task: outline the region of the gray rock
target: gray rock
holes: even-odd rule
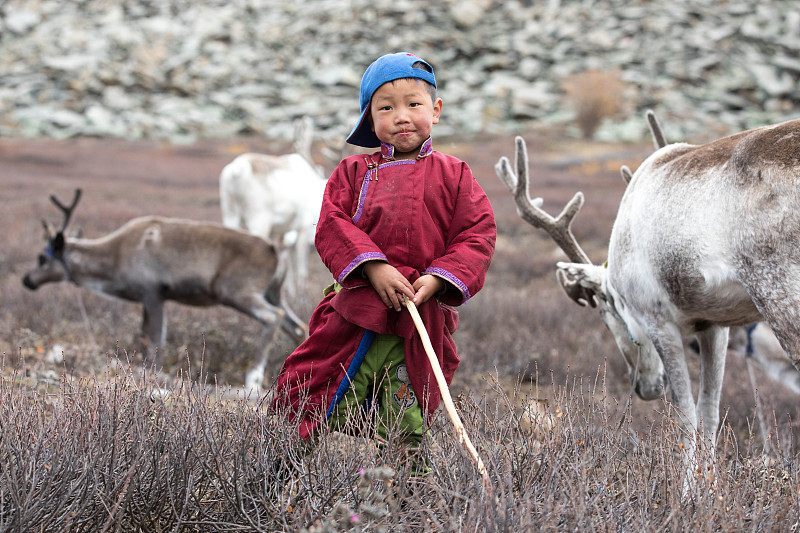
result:
[[[380,53],[403,50],[419,53],[435,66],[446,111],[436,133],[511,132],[568,124],[575,113],[561,86],[565,76],[590,69],[616,70],[626,87],[625,111],[613,120],[605,120],[596,135],[604,140],[635,138],[641,128],[644,109],[654,107],[673,138],[719,134],[722,128],[741,129],[791,117],[800,105],[800,15],[793,1],[759,2],[755,0],[678,2],[598,2],[594,0],[558,1],[426,0],[318,0],[299,2],[201,0],[190,3],[149,1],[6,0],[0,18],[0,110],[3,120],[0,135],[103,135],[168,139],[183,143],[199,137],[256,134],[287,141],[292,136],[292,120],[305,114],[314,118],[319,137],[347,134],[358,115],[358,87],[364,68]]]
[[[38,24],[42,20],[39,14],[35,12],[23,9],[10,11],[4,19],[4,27],[15,34],[25,34]]]

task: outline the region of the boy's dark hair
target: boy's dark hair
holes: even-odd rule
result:
[[[421,82],[426,86],[431,97],[433,103],[435,103],[437,98],[437,88],[432,84],[426,81],[421,79],[416,80]],[[432,73],[431,67],[426,63],[421,61],[417,61],[412,64],[412,68],[418,68]]]

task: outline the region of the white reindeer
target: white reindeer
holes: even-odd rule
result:
[[[787,387],[795,393],[800,395],[800,372],[794,365],[782,348],[770,327],[764,322],[741,326],[733,327],[729,330],[728,351],[746,360],[749,369],[751,363],[760,368],[771,379]],[[661,127],[652,110],[648,110],[646,116],[656,150],[662,148],[668,144]],[[632,173],[624,164],[620,173],[627,184],[632,178]],[[756,408],[760,411],[754,375],[750,372],[757,404]],[[699,343],[694,339],[688,344],[694,351],[699,353]],[[762,432],[766,433],[768,429],[763,423]],[[759,416],[760,420],[764,420],[764,416]]]
[[[567,293],[580,304],[600,305],[601,314],[626,359],[640,397],[651,398],[667,377],[684,435],[687,475],[685,488],[691,486],[697,469],[696,451],[698,430],[713,455],[719,418],[719,404],[729,328],[766,319],[796,367],[800,361],[800,251],[796,244],[800,238],[800,189],[796,175],[800,170],[800,121],[793,121],[735,134],[704,145],[672,144],[658,149],[638,167],[625,191],[611,234],[607,266],[592,265],[572,234],[569,226],[584,200],[579,191],[555,219],[540,209],[541,199],[530,200],[527,155],[523,139],[517,138],[516,175],[505,157],[496,165],[498,175],[514,193],[519,213],[527,222],[547,230],[574,263],[558,263],[558,277]],[[699,394],[695,404],[682,339],[694,335],[699,342],[701,366]]]
[[[237,310],[261,322],[265,327],[265,344],[260,358],[251,365],[246,378],[247,390],[258,391],[261,387],[271,345],[280,329],[299,344],[307,335],[307,326],[281,301],[280,292],[286,268],[273,245],[246,232],[208,223],[151,216],[135,218],[108,235],[95,239],[65,238],[64,231],[81,193],[78,189],[71,205],[66,207],[51,195],[51,199],[64,213],[64,221],[60,230],[48,238],[47,248],[38,256],[38,264],[24,275],[23,285],[33,291],[45,283],[68,281],[99,293],[143,304],[142,334],[147,344],[147,362],[158,366],[158,349],[166,342],[166,321],[163,302],[170,300],[193,306],[223,305]]]
[[[314,165],[310,152],[313,130],[310,118],[305,118],[297,123],[295,138],[295,153],[284,155],[272,155],[253,153],[242,154],[224,167],[220,175],[220,197],[223,225],[230,228],[243,228],[253,234],[280,244],[293,250],[294,271],[290,273],[292,289],[300,289],[308,275],[308,254],[313,245],[314,235],[321,207],[326,181],[320,169]]]

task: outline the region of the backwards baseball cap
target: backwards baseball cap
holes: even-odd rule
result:
[[[432,66],[412,53],[401,52],[382,56],[373,62],[367,69],[362,77],[360,89],[360,104],[361,116],[359,122],[347,138],[346,142],[354,145],[371,148],[380,146],[380,142],[371,127],[368,117],[372,96],[377,89],[384,84],[391,81],[404,78],[414,78],[423,80],[436,87],[436,82]]]

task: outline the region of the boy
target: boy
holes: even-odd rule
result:
[[[430,131],[441,115],[442,101],[436,94],[436,81],[431,65],[410,53],[398,53],[381,56],[365,71],[360,88],[361,119],[346,140],[352,144],[381,151],[344,158],[328,180],[315,239],[316,249],[336,280],[316,309],[309,324],[309,338],[286,359],[278,379],[276,403],[290,406],[299,423],[300,436],[307,440],[325,420],[337,430],[359,432],[357,411],[367,411],[376,421],[377,441],[383,441],[398,428],[403,444],[415,449],[424,437],[428,421],[440,402],[440,393],[423,346],[403,302],[406,296],[417,306],[449,384],[459,362],[452,336],[457,326],[457,312],[449,306],[464,303],[481,288],[494,251],[496,228],[491,205],[465,162],[432,150]],[[399,428],[392,427],[392,420],[399,418]]]

